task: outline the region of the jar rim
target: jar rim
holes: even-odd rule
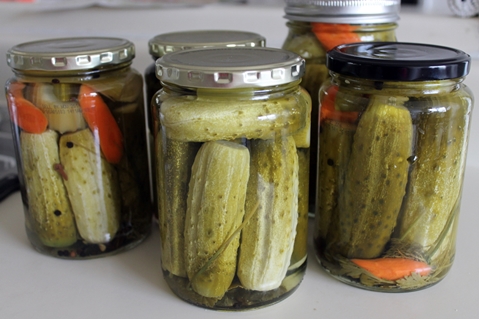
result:
[[[170,32],[157,35],[148,41],[150,55],[158,58],[168,53],[190,49],[214,47],[264,47],[266,43],[266,39],[259,34],[245,31],[227,30],[193,30],[189,31]]]
[[[418,43],[394,42],[362,42],[339,45],[327,53],[326,65],[330,71],[349,76],[373,80],[386,81],[424,81],[454,79],[466,76],[470,69],[471,59],[468,54],[460,50],[443,46]]]
[[[285,18],[291,20],[313,22],[354,24],[373,23],[385,23],[399,21],[400,0],[307,0],[285,0],[286,4],[284,11],[286,12]]]
[[[125,39],[108,37],[74,37],[72,38],[55,38],[22,43],[10,48],[7,53],[7,64],[13,69],[21,71],[57,71],[88,70],[113,66],[131,61],[135,56],[135,48],[133,43]]]
[[[243,48],[212,48],[187,50],[170,53],[156,60],[156,75],[162,82],[175,84],[179,86],[197,88],[244,88],[265,87],[286,84],[300,79],[304,73],[305,63],[304,59],[295,53],[281,49],[260,47]]]

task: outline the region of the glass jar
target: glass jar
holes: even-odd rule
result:
[[[304,71],[304,60],[295,54],[284,50],[268,48],[212,48],[174,52],[157,60],[157,73],[164,86],[156,95],[158,129],[155,138],[160,231],[162,246],[162,265],[164,277],[171,289],[181,298],[193,304],[212,309],[237,310],[260,307],[280,301],[290,295],[300,283],[306,269],[307,223],[307,193],[309,178],[309,140],[311,100],[307,92],[298,86]]]
[[[317,256],[323,268],[334,277],[348,284],[370,290],[390,292],[412,291],[430,286],[443,279],[452,265],[455,253],[455,243],[467,149],[469,128],[473,103],[472,92],[462,83],[470,68],[470,57],[461,51],[445,47],[409,43],[381,42],[372,44],[359,43],[342,45],[329,52],[327,63],[332,76],[320,89],[320,130],[319,137],[317,214],[315,223],[314,242]]]
[[[215,47],[265,47],[266,41],[264,37],[256,33],[242,31],[224,30],[194,30],[189,31],[185,31],[166,33],[157,35],[149,40],[148,46],[150,55],[155,61],[159,58],[168,53],[189,49]],[[161,83],[156,76],[156,66],[154,62],[146,68],[145,73],[146,92],[147,103],[151,103],[153,97],[162,87]],[[154,132],[152,114],[147,113],[150,132]],[[151,112],[155,112],[154,106],[152,106]]]
[[[347,1],[327,0],[323,1],[301,0],[286,0],[285,17],[288,21],[287,26],[289,31],[282,48],[297,53],[305,59],[306,63],[305,75],[301,84],[310,94],[312,99],[312,114],[311,159],[310,174],[312,181],[316,176],[317,144],[318,92],[321,85],[329,76],[327,68],[325,64],[327,51],[341,44],[356,42],[389,41],[396,41],[396,32],[400,0],[379,0]],[[310,214],[314,214],[315,183],[310,183]]]
[[[86,37],[87,38],[50,39],[20,44],[13,47],[7,52],[7,60],[15,75],[6,82],[6,92],[18,165],[25,216],[26,230],[29,240],[38,251],[57,257],[73,259],[80,259],[104,256],[134,247],[146,238],[151,228],[151,202],[146,139],[142,75],[130,67],[135,51],[131,41],[116,38]]]

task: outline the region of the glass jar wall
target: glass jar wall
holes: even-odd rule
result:
[[[16,149],[27,236],[37,251],[57,257],[77,259],[103,256],[134,247],[150,233],[151,223],[151,202],[144,114],[143,84],[141,75],[129,66],[134,56],[134,45],[127,40],[112,38],[70,38],[66,39],[51,39],[20,44],[10,49],[7,56],[9,64],[15,74],[6,84],[6,93],[12,124],[12,130]]]
[[[309,130],[311,102],[308,92],[298,86],[304,70],[304,61],[296,54],[278,49],[246,48],[192,50],[168,54],[157,61],[158,75],[165,87],[154,97],[157,105],[156,159],[160,234],[162,241],[162,265],[164,277],[171,289],[181,298],[193,304],[212,309],[241,310],[260,307],[280,301],[290,295],[300,283],[305,272],[307,252],[307,193],[309,177]]]
[[[371,290],[391,292],[411,291],[431,286],[444,278],[452,265],[455,253],[455,243],[467,149],[469,126],[473,104],[472,92],[462,83],[469,70],[470,57],[463,52],[448,48],[415,44],[392,43],[342,45],[328,53],[328,66],[333,76],[320,89],[320,102],[318,174],[314,241],[317,256],[323,268],[334,277],[348,284]]]

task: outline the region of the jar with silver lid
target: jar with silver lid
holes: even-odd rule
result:
[[[304,70],[304,60],[292,52],[269,48],[211,48],[173,52],[157,60],[157,74],[164,87],[153,97],[157,106],[156,159],[160,234],[162,242],[162,266],[165,279],[172,290],[185,301],[207,308],[230,310],[240,310],[260,307],[280,301],[290,295],[301,282],[306,267],[308,179],[310,135],[310,98],[307,92],[299,86]]]
[[[227,30],[194,30],[189,31],[183,31],[159,34],[149,40],[148,44],[150,56],[156,61],[159,58],[168,53],[182,50],[203,48],[216,47],[265,47],[266,41],[264,37],[256,33],[243,31]],[[156,92],[162,88],[161,83],[156,76],[156,68],[155,63],[151,63],[145,71],[146,95],[146,99],[147,103],[151,103],[153,97]],[[151,114],[147,114],[150,131],[153,131]]]
[[[318,117],[318,92],[321,85],[329,76],[325,63],[326,59],[326,52],[341,44],[356,42],[389,41],[396,41],[395,30],[397,26],[396,22],[399,18],[398,14],[400,6],[400,0],[362,0],[358,1],[334,0],[286,0],[285,12],[289,31],[282,48],[297,53],[306,60],[305,76],[301,85],[310,93],[312,100],[312,124],[311,161],[310,172],[312,180],[316,176],[317,142],[317,135],[318,129],[316,121]],[[309,195],[310,201],[310,213],[315,214],[314,199],[316,192],[315,185],[311,182]]]
[[[470,69],[471,57],[462,51],[442,46],[395,42],[344,44],[328,52],[327,66],[331,72],[331,79],[325,82],[320,90],[320,128],[318,166],[318,191],[314,241],[317,256],[323,268],[334,277],[348,284],[370,290],[389,292],[403,292],[421,289],[436,284],[445,277],[453,264],[473,100],[472,92],[463,82]]]
[[[126,39],[95,37],[49,39],[19,44],[11,48],[7,54],[7,61],[15,75],[6,82],[6,93],[16,151],[25,215],[26,232],[31,243],[40,252],[62,258],[80,259],[104,256],[134,247],[147,237],[151,228],[151,203],[145,123],[142,75],[130,67],[135,54],[134,44]]]

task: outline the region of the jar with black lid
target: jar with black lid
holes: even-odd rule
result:
[[[431,286],[445,277],[454,262],[455,242],[459,214],[473,100],[472,93],[463,82],[470,69],[470,57],[464,52],[449,47],[410,43],[381,42],[344,44],[328,52],[327,64],[332,76],[320,89],[320,99],[318,176],[314,241],[317,256],[323,268],[334,277],[351,285],[371,290],[391,292],[411,291]]]
[[[157,74],[164,87],[153,97],[157,107],[155,141],[160,235],[162,246],[162,265],[164,277],[170,287],[179,297],[193,304],[212,309],[241,310],[260,307],[275,303],[289,296],[299,285],[305,272],[307,253],[307,194],[309,178],[310,111],[312,103],[307,92],[299,86],[304,70],[304,60],[292,52],[270,48],[211,48],[173,52],[157,60]]]
[[[130,67],[136,52],[133,43],[125,39],[98,37],[49,39],[19,44],[8,50],[7,60],[15,75],[6,84],[6,94],[12,125],[12,130],[16,151],[27,235],[33,246],[40,252],[61,258],[80,259],[104,256],[135,247],[147,237],[151,228],[151,202],[146,137],[142,75]]]
[[[285,16],[287,20],[288,34],[281,48],[297,53],[305,59],[306,63],[305,75],[301,84],[310,94],[312,99],[312,118],[311,165],[310,169],[311,181],[316,175],[317,144],[318,92],[321,85],[329,76],[326,64],[326,53],[337,45],[355,42],[390,41],[396,41],[396,30],[399,17],[400,0],[363,0],[359,1],[337,0],[286,0]],[[310,214],[314,214],[315,183],[310,183]]]

